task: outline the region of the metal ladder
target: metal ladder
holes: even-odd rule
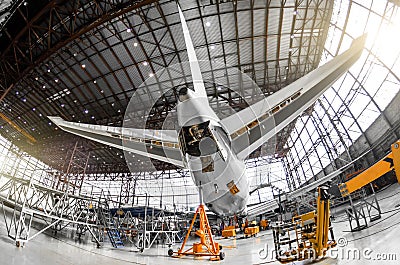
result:
[[[100,208],[100,212],[101,218],[104,228],[106,231],[111,243],[114,248],[122,248],[124,247],[124,243],[122,241],[121,235],[117,225],[116,224],[114,219],[111,215],[111,214],[108,203],[106,200],[102,202],[102,207]]]
[[[113,216],[112,218],[109,210],[108,213],[105,214],[105,219],[107,224],[106,228],[107,234],[113,247],[116,248],[120,248],[124,247],[124,245],[121,238],[120,232],[117,228],[114,221]]]

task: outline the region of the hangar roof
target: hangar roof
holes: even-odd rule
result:
[[[49,1],[10,1],[9,14],[0,27],[0,89],[1,99],[0,110],[3,117],[0,133],[29,153],[55,168],[66,170],[65,159],[67,153],[78,141],[80,149],[92,152],[88,164],[88,172],[126,171],[127,167],[120,151],[95,143],[87,141],[61,131],[47,119],[48,115],[56,115],[70,121],[117,126],[121,126],[126,108],[131,98],[137,95],[145,96],[151,94],[146,87],[140,87],[144,81],[159,70],[188,60],[177,8],[175,1],[153,1],[147,0],[125,1],[96,0],[72,1],[53,0]],[[271,94],[302,76],[318,66],[326,40],[333,7],[333,1],[181,1],[180,4],[188,24],[199,59],[225,64],[238,68],[254,80],[266,96]],[[228,90],[218,89],[217,84],[207,84],[207,94],[216,109],[224,103],[237,110],[244,107],[242,100]],[[154,107],[156,114],[146,120],[146,125],[153,128],[158,127],[176,104],[176,96],[165,97]],[[279,134],[275,154],[279,158],[286,153],[284,146],[293,127],[294,122]],[[160,164],[159,168],[169,168],[168,164]],[[259,156],[260,152],[256,152],[253,156]]]

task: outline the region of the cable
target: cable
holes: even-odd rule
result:
[[[375,232],[371,234],[367,235],[351,240],[347,240],[347,242],[352,242],[362,239],[366,238],[371,236],[382,232],[388,229],[400,224],[400,222],[396,222],[398,223],[395,223],[385,228]]]
[[[385,196],[387,197],[380,198],[380,200],[384,200],[388,198],[390,198],[400,193],[400,191],[397,192],[391,195]]]
[[[399,208],[396,212],[389,216],[381,220],[380,221],[373,224],[368,227],[373,227],[373,226],[382,222],[390,218],[399,213],[400,213],[400,209]],[[394,211],[393,209],[392,211]],[[388,213],[387,211],[386,213]]]
[[[400,211],[400,209],[396,207],[398,209],[387,210],[389,211],[382,212],[382,214],[384,214],[396,211]]]
[[[399,213],[400,213],[400,209],[399,209],[397,210],[396,211],[396,212],[389,216],[380,220],[380,221],[368,226],[368,228],[372,227],[390,218]],[[387,211],[386,213],[392,212],[396,210],[390,210],[392,211]],[[341,231],[344,232],[351,232],[353,231],[348,231],[344,230],[346,231]],[[371,235],[373,235],[372,233]]]

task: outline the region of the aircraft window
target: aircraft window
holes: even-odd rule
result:
[[[273,114],[277,112],[277,110],[278,112],[280,108],[281,107],[277,106],[273,108],[272,111]]]
[[[262,121],[268,118],[269,117],[269,113],[266,113],[257,119],[260,121]]]
[[[293,100],[297,98],[299,95],[300,97],[300,92],[298,92],[292,96],[291,99]]]
[[[246,126],[250,129],[258,125],[258,121],[256,120],[254,121],[253,121]]]

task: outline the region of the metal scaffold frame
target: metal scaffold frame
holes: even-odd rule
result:
[[[8,236],[14,240],[18,247],[33,239],[37,236],[50,228],[56,231],[61,230],[70,225],[76,225],[78,235],[83,235],[87,230],[92,236],[94,241],[100,246],[100,242],[99,233],[95,234],[97,225],[95,220],[99,219],[95,210],[101,203],[103,190],[92,185],[86,185],[85,190],[81,190],[81,186],[74,185],[72,190],[69,187],[70,182],[67,174],[52,170],[48,170],[40,163],[22,151],[11,145],[8,149],[8,154],[2,168],[0,178],[0,198]],[[86,159],[76,159],[77,144],[72,153],[69,165],[74,165],[75,170],[82,170],[84,166],[76,166],[77,163],[85,163]],[[61,174],[65,176],[62,190],[53,188],[55,183],[57,183]],[[33,233],[32,229],[34,220],[39,226],[38,230]],[[83,181],[84,175],[78,178]]]
[[[94,232],[94,228],[96,228],[96,222],[97,216],[93,209],[98,203],[97,197],[93,196],[78,196],[52,189],[36,183],[32,178],[28,180],[2,175],[8,178],[6,184],[1,187],[0,191],[6,191],[6,195],[0,197],[2,205],[8,236],[14,240],[18,246],[34,238],[43,232],[50,228],[60,230],[71,224],[75,224],[79,227],[80,231],[89,231],[99,246],[100,242]],[[45,227],[31,235],[32,222],[34,217],[44,222]],[[11,208],[11,214],[7,213],[5,205]]]
[[[156,214],[153,207],[149,213],[147,205],[144,211],[143,221],[138,225],[137,244],[138,249],[142,252],[151,248],[154,243],[161,239],[162,244],[166,245],[170,247],[176,243],[176,239],[181,240],[179,236],[180,231],[177,228],[178,221],[176,215],[172,216],[167,216],[163,210],[162,210],[157,213]]]
[[[372,190],[372,195],[367,195],[365,188],[361,189],[357,194],[350,194],[349,197],[350,204],[346,210],[346,212],[349,222],[350,227],[352,232],[359,231],[368,227],[367,217],[369,217],[369,221],[372,222],[377,220],[381,218],[382,212],[372,184],[370,182],[370,187]],[[352,196],[355,196],[359,198],[359,202],[353,202]],[[364,213],[366,209],[367,213]]]

